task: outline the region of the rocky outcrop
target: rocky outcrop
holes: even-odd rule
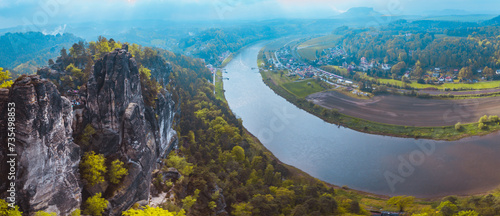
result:
[[[7,100],[14,103],[16,108],[15,115],[16,138],[17,168],[16,180],[18,204],[24,212],[29,214],[41,210],[57,213],[59,215],[66,215],[79,208],[81,203],[81,185],[79,181],[78,168],[80,157],[80,148],[73,142],[71,125],[73,117],[71,104],[69,100],[59,94],[54,84],[35,75],[23,76],[16,80],[9,92]],[[6,111],[2,109],[1,119],[2,119],[1,130],[5,131]],[[2,169],[6,169],[5,164],[1,163]],[[0,97],[4,102],[6,97]],[[4,135],[1,140],[6,140]]]
[[[171,95],[164,90],[159,94],[154,107],[145,106],[142,95],[140,77],[136,61],[126,49],[116,49],[96,61],[88,83],[68,97],[78,98],[82,104],[72,104],[70,100],[61,95],[53,83],[43,78],[56,80],[64,74],[61,61],[38,71],[39,75],[21,76],[10,89],[0,89],[0,141],[6,141],[6,102],[16,102],[16,149],[18,156],[16,183],[19,187],[17,191],[18,204],[25,213],[33,213],[40,210],[65,215],[80,207],[86,198],[100,191],[110,204],[105,213],[109,215],[118,215],[138,201],[145,203],[149,199],[152,172],[177,142],[176,132],[171,128],[175,113]],[[104,184],[93,187],[83,186],[85,181],[80,180],[78,166],[83,152],[91,150],[106,157],[108,163],[116,159],[123,161],[128,169],[128,175],[123,178],[119,185]],[[171,69],[165,60],[149,62],[156,65],[155,75],[165,81]],[[87,125],[91,125],[97,132],[90,137],[89,145],[78,146],[73,140],[77,143]],[[4,174],[8,168],[5,162],[5,145],[0,145],[0,169]],[[0,196],[7,190],[6,176],[0,174]]]
[[[155,108],[145,107],[141,90],[139,73],[136,61],[125,49],[117,49],[106,55],[95,63],[94,70],[87,86],[87,100],[85,115],[85,119],[98,131],[91,142],[90,149],[104,155],[108,158],[118,158],[125,162],[129,170],[129,174],[123,180],[118,189],[111,187],[105,188],[104,194],[110,202],[110,213],[114,215],[132,206],[135,202],[148,199],[150,191],[151,173],[159,158],[164,156],[175,142],[175,133],[172,129],[173,111],[173,103],[169,94],[165,92],[160,95]]]

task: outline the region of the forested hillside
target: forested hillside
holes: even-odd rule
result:
[[[67,50],[72,44],[81,40],[81,39],[71,34],[45,35],[39,32],[28,32],[26,33],[10,33],[0,36],[0,56],[0,67],[6,68],[15,74],[32,74],[36,72],[36,68],[47,64],[49,59],[57,57],[64,46]]]

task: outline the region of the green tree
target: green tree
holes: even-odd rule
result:
[[[70,215],[71,216],[80,216],[81,214],[81,210],[79,209],[77,209],[73,211]]]
[[[134,209],[132,208],[126,211],[122,212],[122,216],[157,216],[155,215],[162,216],[185,216],[185,212],[186,211],[182,210],[178,212],[173,212],[163,209],[159,207],[151,207],[147,205],[142,209]]]
[[[492,69],[487,66],[483,69],[482,73],[484,77],[489,78],[493,77],[494,73],[493,69]]]
[[[500,120],[499,116],[497,115],[493,115],[489,116],[489,121],[492,122],[499,122]]]
[[[65,68],[66,71],[71,73],[71,77],[72,76],[78,81],[79,85],[82,83],[87,79],[81,69],[78,68],[72,63]]]
[[[461,123],[459,122],[458,121],[455,125],[455,128],[457,131],[461,129],[462,127]]]
[[[186,196],[183,200],[182,198],[183,208],[185,210],[189,210],[196,202],[199,196],[200,190],[198,189],[196,189],[193,195]]]
[[[2,67],[0,67],[0,88],[9,88],[13,83],[14,82],[10,79],[12,78],[10,72],[7,70],[4,71]]]
[[[85,210],[82,212],[86,215],[99,216],[101,216],[104,211],[107,207],[109,203],[107,200],[101,197],[101,193],[97,193],[97,194],[93,196],[88,198],[85,202]]]
[[[478,122],[481,123],[488,123],[489,121],[489,119],[487,115],[485,115],[481,117]]]
[[[393,77],[394,78],[402,74],[402,72],[406,67],[406,63],[401,61],[402,62],[399,62],[391,68],[391,72]]]
[[[100,154],[96,155],[95,152],[91,151],[92,152],[86,152],[83,157],[82,161],[80,163],[80,168],[83,178],[87,181],[89,185],[93,186],[94,185],[105,181],[104,176],[104,175],[107,171],[107,169],[105,165],[105,159],[104,155]]]
[[[463,79],[468,79],[472,78],[473,72],[472,74],[472,69],[469,67],[463,67],[459,72],[459,77],[461,77]]]
[[[144,101],[147,106],[154,107],[155,105],[155,101],[160,90],[161,90],[161,86],[156,80],[151,78],[151,70],[141,65],[139,68],[140,77],[141,83],[141,87],[143,98]]]
[[[444,216],[452,216],[458,209],[458,207],[454,204],[451,202],[447,200],[440,203],[440,204],[436,209]]]
[[[390,198],[387,202],[387,204],[398,207],[400,212],[404,212],[404,209],[409,206],[413,205],[414,201],[414,197],[410,196],[397,196]]]
[[[234,146],[231,152],[232,156],[238,161],[241,162],[245,160],[245,152],[243,148],[239,146]]]
[[[188,176],[192,173],[193,169],[194,168],[192,163],[188,163],[184,157],[182,157],[175,155],[171,155],[167,157],[166,162],[167,167],[171,167],[175,168],[182,174]]]
[[[127,175],[128,175],[128,171],[124,166],[123,168],[124,163],[118,159],[117,159],[113,161],[109,170],[109,174],[110,182],[114,184],[118,184],[123,177]]]
[[[253,207],[248,203],[245,203],[243,202],[241,203],[234,204],[232,205],[233,209],[232,214],[236,216],[251,216],[252,214]]]
[[[423,73],[423,68],[422,70],[420,61],[417,61],[414,68],[413,75],[417,78],[418,78],[422,77]]]

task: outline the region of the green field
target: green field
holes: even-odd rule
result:
[[[465,137],[485,135],[500,130],[500,122],[493,122],[487,123],[487,128],[483,129],[478,129],[478,123],[462,124],[460,130],[456,130],[454,125],[438,127],[417,127],[394,125],[374,122],[351,116],[345,115],[335,110],[331,110],[314,104],[306,100],[304,96],[317,92],[324,91],[314,86],[320,87],[317,83],[311,80],[295,81],[285,76],[281,77],[278,72],[260,70],[261,74],[264,81],[273,91],[284,98],[288,101],[316,116],[328,122],[351,128],[351,129],[367,133],[387,135],[402,137],[425,138],[439,140],[457,140]],[[484,87],[490,85],[498,84],[500,81],[494,82],[484,82],[485,84],[476,83],[475,88]],[[307,81],[314,85],[313,87],[307,85]],[[448,84],[451,85],[456,85],[460,86],[462,84]],[[392,81],[387,78],[387,82]],[[260,58],[263,55],[259,54]]]
[[[319,92],[326,90],[318,84],[313,80],[311,79],[307,79],[309,80],[305,80],[299,81],[286,83],[282,84],[283,88],[284,88],[290,92],[298,97],[303,98],[311,94]]]
[[[266,45],[263,49],[263,50],[267,52],[268,51],[277,50],[281,48],[286,45],[293,45],[299,41],[301,37],[297,36],[295,37],[289,37],[281,38],[274,40]]]
[[[316,51],[321,52],[325,49],[333,47],[337,45],[338,43],[338,39],[341,37],[338,35],[329,35],[321,37],[315,38],[314,38],[305,42],[300,44],[297,48],[297,52],[301,57],[312,61],[316,59]]]
[[[233,53],[232,53],[221,63],[220,68],[221,68],[225,67],[233,58]]]
[[[452,90],[478,90],[498,88],[500,87],[500,81],[486,81],[475,83],[445,83],[440,85],[422,84],[416,83],[418,82],[406,83],[399,80],[387,79],[380,78],[376,80],[382,84],[389,84],[394,86],[403,87],[406,85],[412,88],[419,89],[434,88],[439,90],[443,90],[447,89]],[[373,80],[376,78],[373,78],[363,75],[365,79],[366,78]]]
[[[222,72],[219,68],[216,73],[215,84],[215,94],[216,98],[222,101],[226,101],[224,94],[223,83],[222,76]]]

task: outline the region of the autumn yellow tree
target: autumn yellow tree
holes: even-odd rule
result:
[[[80,169],[82,173],[83,178],[87,181],[89,185],[93,186],[94,185],[105,181],[104,179],[104,175],[107,171],[107,169],[105,165],[105,159],[104,155],[100,154],[94,154],[96,153],[92,151],[90,152],[86,152],[84,155],[82,160],[80,164]]]
[[[109,177],[110,182],[114,184],[118,184],[123,177],[127,175],[128,175],[128,170],[124,167],[124,163],[121,161],[117,159],[113,161],[109,170]]]
[[[5,70],[1,67],[0,68],[0,88],[9,88],[13,83],[11,75],[9,71],[7,70],[3,71]]]

